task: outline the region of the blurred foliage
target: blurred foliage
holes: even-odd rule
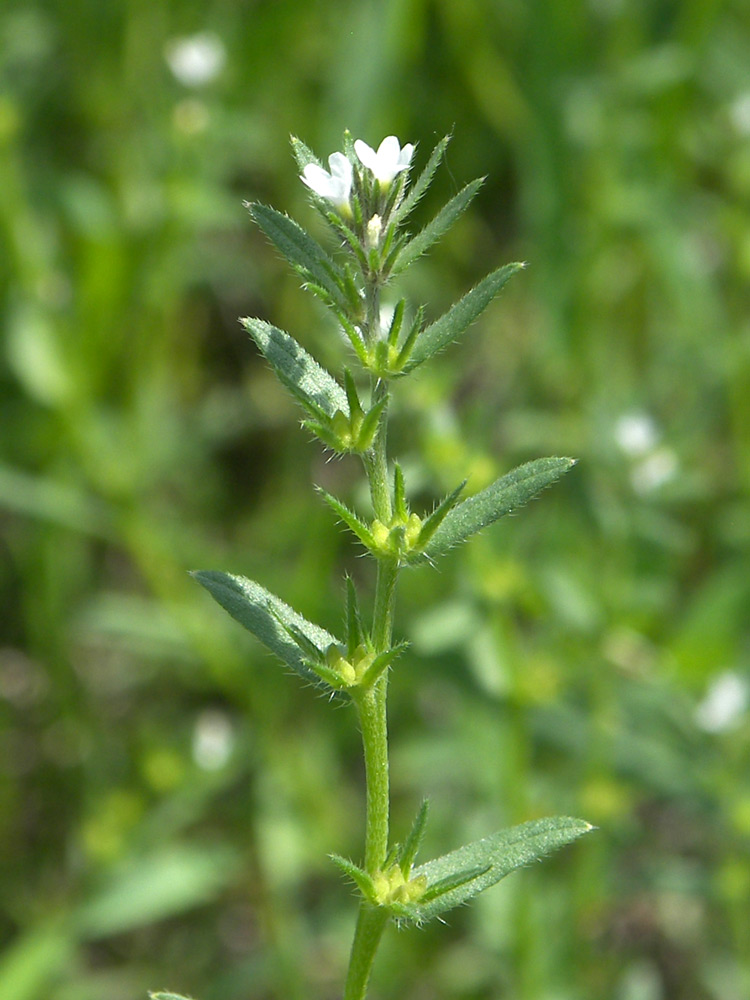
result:
[[[550,453],[578,455],[581,466],[540,502],[404,584],[398,629],[414,643],[396,671],[391,699],[396,832],[405,829],[423,792],[434,805],[424,858],[499,827],[549,813],[583,814],[601,831],[541,868],[516,875],[442,927],[388,936],[375,973],[377,996],[538,1000],[739,1000],[750,995],[750,636],[750,332],[746,292],[750,270],[750,23],[741,1],[369,0],[276,1],[7,0],[0,13],[0,586],[4,614],[0,650],[0,996],[5,1000],[130,1000],[162,986],[210,1000],[336,996],[350,940],[354,901],[325,854],[358,855],[363,818],[358,740],[348,713],[334,711],[285,674],[189,580],[186,570],[206,565],[252,576],[321,624],[336,630],[343,568],[363,577],[357,551],[310,490],[311,480],[362,501],[354,462],[325,463],[235,318],[258,314],[287,329],[331,364],[345,349],[246,217],[241,200],[255,197],[312,221],[287,145],[292,131],[326,157],[347,127],[373,144],[390,132],[419,143],[417,162],[451,126],[456,137],[421,219],[476,174],[489,176],[473,210],[410,278],[409,292],[437,313],[490,268],[518,258],[532,263],[465,338],[398,397],[393,442],[425,507],[469,472],[472,490],[520,461]]]

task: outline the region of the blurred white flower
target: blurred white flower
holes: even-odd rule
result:
[[[352,185],[353,171],[352,165],[348,158],[341,152],[334,152],[328,159],[330,173],[316,164],[310,164],[306,165],[301,176],[302,181],[318,195],[330,201],[340,209],[349,209],[349,197]]]
[[[709,732],[719,732],[735,727],[750,704],[750,683],[747,678],[733,671],[725,671],[713,680],[708,689],[704,698],[697,707],[695,717],[697,724],[703,729]]]
[[[223,68],[226,61],[226,51],[223,43],[217,35],[210,33],[200,33],[195,35],[172,39],[165,44],[164,54],[169,68],[174,76],[182,85],[190,87],[200,87],[210,82],[217,77]]]
[[[383,140],[378,148],[377,152],[361,140],[356,140],[354,144],[355,151],[361,163],[372,172],[374,176],[382,185],[386,186],[390,184],[398,173],[408,168],[414,151],[414,144],[406,144],[402,150],[397,136],[388,136]]]
[[[652,418],[646,414],[640,413],[634,413],[621,416],[615,426],[614,434],[616,442],[623,452],[631,456],[640,456],[650,451],[656,445],[659,435],[655,424]]]
[[[671,448],[663,447],[652,452],[644,458],[631,470],[631,481],[633,488],[637,493],[644,494],[654,491],[675,477],[678,470],[678,458]]]
[[[193,733],[192,754],[195,763],[204,770],[212,771],[219,770],[229,761],[234,745],[234,733],[232,723],[226,714],[216,709],[207,709],[198,716]]]

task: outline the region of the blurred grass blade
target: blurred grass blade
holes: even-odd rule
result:
[[[75,925],[86,939],[94,940],[144,927],[211,901],[237,876],[239,860],[236,852],[221,844],[190,847],[173,843],[142,857],[130,858],[115,868],[110,879],[92,899],[81,907]]]
[[[108,540],[116,539],[115,519],[113,514],[101,499],[77,487],[53,477],[31,473],[4,465],[0,465],[0,507],[19,514],[40,519],[83,534]]]
[[[428,902],[410,905],[416,920],[427,920],[466,902],[474,896],[495,884],[516,869],[536,861],[567,844],[593,829],[591,825],[583,820],[567,817],[555,817],[532,821],[501,831],[491,836],[464,846],[442,857],[429,862],[413,870],[412,879],[423,877],[427,880]],[[429,900],[430,889],[439,890],[439,895]],[[453,880],[457,883],[450,887]]]
[[[447,514],[424,550],[424,555],[430,559],[441,555],[483,528],[525,504],[546,487],[552,484],[575,465],[575,459],[551,457],[531,461],[513,470],[493,483],[484,490],[452,508]]]
[[[487,276],[437,320],[425,329],[419,337],[403,370],[409,372],[454,341],[475,321],[514,274],[525,267],[525,263],[515,262],[501,267]]]
[[[327,370],[320,366],[291,335],[262,320],[254,318],[244,318],[239,321],[250,334],[280,380],[310,414],[319,418],[322,414],[331,419],[338,410],[348,417],[350,411],[345,391]]]
[[[251,216],[291,265],[305,280],[309,280],[325,292],[332,303],[346,312],[346,290],[347,282],[344,273],[338,265],[328,254],[307,232],[292,219],[270,207],[259,203],[247,203]]]
[[[320,652],[322,657],[329,646],[339,641],[325,630],[308,621],[274,595],[255,582],[243,577],[216,571],[197,571],[192,574],[209,592],[214,599],[237,621],[252,633],[293,670],[306,680],[320,686],[321,680],[304,661],[297,643],[293,640],[284,626],[297,628]]]
[[[435,242],[441,238],[467,208],[484,182],[484,178],[478,178],[467,185],[445,205],[441,211],[414,237],[404,245],[395,260],[392,271],[394,275],[403,271],[415,260],[429,249]]]
[[[0,957],[0,997],[4,1000],[34,1000],[51,995],[52,988],[66,968],[72,967],[76,961],[76,946],[75,933],[70,921],[55,921],[48,923],[41,923],[20,934],[5,947]]]
[[[149,996],[150,1000],[191,1000],[191,998],[169,992],[157,992],[159,993],[149,992]]]

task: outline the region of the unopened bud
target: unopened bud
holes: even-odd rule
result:
[[[374,214],[367,224],[367,244],[368,248],[376,248],[379,246],[382,229],[382,219],[378,214]]]

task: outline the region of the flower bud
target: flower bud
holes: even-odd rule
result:
[[[374,214],[367,224],[367,237],[366,235],[367,246],[370,250],[379,246],[382,229],[382,220],[379,214]]]

